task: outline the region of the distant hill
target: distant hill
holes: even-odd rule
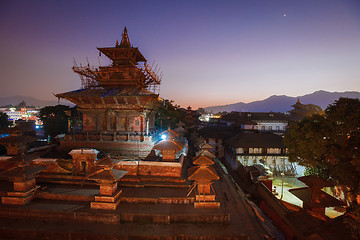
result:
[[[46,101],[37,99],[32,97],[24,96],[13,96],[9,97],[6,97],[0,98],[0,106],[13,105],[18,105],[20,102],[25,101],[26,105],[29,106],[41,107],[57,105],[58,103],[57,101]],[[63,100],[60,103],[61,104],[71,106],[72,104]]]
[[[214,106],[203,108],[208,112],[212,112],[214,113],[226,111],[227,112],[235,111],[250,112],[267,112],[271,111],[276,112],[286,112],[292,109],[291,105],[295,104],[299,97],[301,103],[306,104],[314,104],[320,106],[323,110],[330,104],[341,97],[360,98],[360,92],[351,91],[343,92],[329,92],[321,90],[313,93],[301,96],[295,97],[291,97],[284,95],[273,95],[268,98],[263,100],[246,103],[241,102],[237,103],[219,106]]]

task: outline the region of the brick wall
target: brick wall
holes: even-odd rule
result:
[[[140,175],[141,176],[156,176],[177,177],[181,177],[181,175],[182,165],[178,162],[161,162],[141,161],[123,161],[119,163],[114,167],[117,169],[128,171],[127,175],[134,176]]]
[[[150,152],[153,146],[153,142],[151,141],[113,141],[68,141],[64,140],[66,141],[61,141],[60,145],[63,149],[67,149],[69,150],[79,148],[92,148],[96,149],[100,151],[106,151],[123,154],[124,155],[138,157],[146,157]],[[135,140],[140,140],[139,135]]]

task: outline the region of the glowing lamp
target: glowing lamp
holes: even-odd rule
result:
[[[163,134],[159,137],[163,140],[166,140],[167,137],[166,134]]]

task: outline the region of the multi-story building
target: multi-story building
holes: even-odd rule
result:
[[[244,166],[250,166],[256,164],[262,164],[268,167],[275,174],[283,172],[289,175],[295,174],[296,170],[294,165],[288,161],[288,158],[286,154],[286,147],[283,145],[283,137],[270,132],[264,133],[248,132],[244,132],[238,134],[224,142],[224,153],[225,159],[233,169],[236,169],[240,164]]]
[[[224,140],[225,140],[233,136],[240,130],[234,127],[222,126],[207,126],[202,128],[198,131],[198,132],[205,142],[210,144],[212,147],[211,151],[215,154],[215,156],[219,158],[223,158],[224,156],[224,148],[223,144]]]
[[[6,113],[8,115],[8,119],[13,122],[17,121],[15,120],[35,121],[36,125],[41,125],[41,123],[38,117],[39,109],[34,107],[20,107],[22,108],[16,107],[3,108],[5,107],[1,108],[0,107],[0,112]]]
[[[285,131],[289,121],[289,115],[283,113],[267,112],[241,112],[240,115],[240,124],[241,128],[249,130],[271,131],[275,131],[280,132]]]

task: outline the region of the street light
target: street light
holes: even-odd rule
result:
[[[285,165],[285,157],[281,157],[281,158],[283,161],[283,170],[281,174],[282,180],[282,187],[280,200],[282,200],[283,196],[284,184],[284,177],[285,173],[284,175]]]

